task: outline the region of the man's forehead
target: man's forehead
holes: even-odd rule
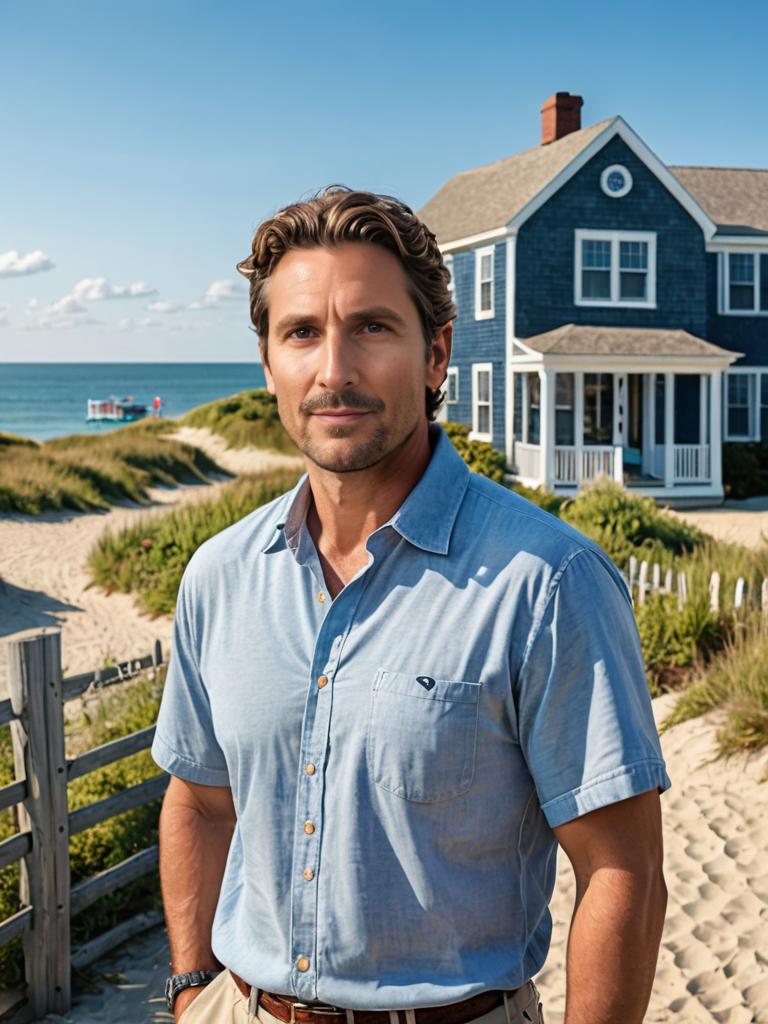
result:
[[[383,291],[390,293],[400,291],[408,295],[407,278],[401,263],[392,253],[380,246],[367,243],[351,242],[332,247],[318,246],[291,250],[281,259],[270,278],[270,299],[274,301],[284,296],[294,298],[302,295],[308,297],[325,295],[329,289],[342,289],[348,296],[379,294]]]

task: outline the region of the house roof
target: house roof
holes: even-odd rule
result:
[[[544,333],[521,339],[523,345],[540,353],[576,356],[656,356],[687,357],[736,357],[740,354],[722,348],[682,330],[647,328],[624,328],[567,324]]]
[[[490,164],[455,174],[419,211],[419,216],[435,234],[441,244],[482,233],[505,225],[562,171],[603,131],[619,118],[613,117],[568,134],[545,146],[539,145]]]
[[[718,234],[737,234],[768,233],[768,169],[750,169],[684,166],[669,166],[669,170],[695,199],[718,226]]]

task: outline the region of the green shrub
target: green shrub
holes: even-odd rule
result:
[[[670,555],[678,555],[692,550],[704,542],[704,535],[691,525],[660,510],[651,498],[629,493],[614,481],[601,481],[583,490],[578,496],[563,503],[560,512],[563,519],[597,542],[621,568],[625,568],[631,556],[659,561],[669,560]]]
[[[470,428],[464,424],[452,422],[446,422],[441,425],[456,449],[472,471],[484,476],[498,483],[503,483],[506,467],[506,463],[504,455],[496,450],[490,443],[469,439]]]
[[[739,499],[768,494],[768,443],[724,443],[723,448],[723,485],[726,496],[733,499]]]
[[[690,595],[684,607],[679,609],[676,595],[650,595],[645,604],[636,604],[635,613],[650,690],[654,696],[679,684],[690,672],[680,673],[704,662],[721,645],[726,631],[722,618],[710,612],[707,592],[695,592]]]
[[[184,506],[136,523],[117,532],[105,531],[89,556],[89,566],[93,582],[109,591],[137,592],[139,606],[145,611],[156,614],[173,612],[181,576],[191,556],[204,541],[291,488],[297,480],[298,473],[282,471],[261,476],[246,476],[224,486],[216,497]]]
[[[224,438],[232,449],[253,446],[295,455],[299,453],[284,429],[279,417],[276,400],[264,387],[243,392],[199,406],[184,415],[178,422],[182,425],[207,428]]]

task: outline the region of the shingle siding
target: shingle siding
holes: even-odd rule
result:
[[[492,391],[493,446],[503,452],[505,444],[504,417],[504,380],[506,301],[506,243],[495,244],[494,257],[494,318],[482,320],[475,320],[475,249],[453,254],[453,272],[458,313],[455,323],[453,349],[450,365],[459,368],[459,403],[447,405],[447,419],[472,426],[472,363],[490,362],[493,366]]]
[[[768,316],[756,316],[724,315],[717,313],[717,290],[718,286],[717,253],[706,253],[708,292],[708,339],[730,350],[744,353],[744,358],[737,361],[734,365],[739,367],[749,365],[768,366]]]
[[[516,317],[515,334],[521,338],[541,333],[567,323],[595,325],[680,328],[707,339],[706,291],[707,285],[704,240],[701,228],[622,140],[616,136],[520,227],[517,245]],[[576,228],[616,230],[654,231],[657,235],[657,309],[640,309],[575,305],[574,296],[575,232]],[[616,163],[626,166],[633,178],[633,187],[625,197],[617,199],[606,196],[600,186],[600,174],[606,166]]]

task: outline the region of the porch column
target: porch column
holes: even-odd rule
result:
[[[675,374],[666,372],[665,377],[664,399],[665,403],[665,448],[664,473],[665,487],[670,488],[674,485],[674,382]]]
[[[655,374],[648,373],[643,375],[643,436],[642,471],[645,475],[654,476],[655,428]]]
[[[708,389],[709,377],[705,374],[700,374],[700,391],[699,400],[700,406],[699,429],[699,445],[703,445],[707,444],[708,398]]]
[[[581,486],[582,468],[582,459],[584,432],[584,373],[580,371],[574,373],[574,432],[575,466],[577,488]]]
[[[554,485],[554,375],[552,370],[546,368],[538,371],[540,382],[540,460],[542,483],[547,490],[551,490]]]
[[[529,374],[527,371],[522,374],[523,381],[522,394],[522,411],[521,434],[520,442],[525,444],[529,443],[528,429],[529,415]]]
[[[710,479],[712,487],[722,493],[722,370],[716,370],[710,374],[710,428],[709,433],[710,455]]]

